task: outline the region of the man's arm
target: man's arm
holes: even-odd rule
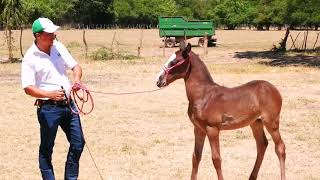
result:
[[[74,84],[76,83],[80,83],[81,81],[82,74],[82,70],[81,66],[77,64],[77,65],[72,68],[73,74],[73,80],[74,78],[73,82]]]
[[[25,88],[24,89],[25,93],[33,97],[40,98],[48,98],[54,100],[59,101],[64,99],[64,90],[60,89],[62,90],[47,91],[40,89],[35,86],[30,85]]]

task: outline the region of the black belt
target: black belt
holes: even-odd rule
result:
[[[68,105],[68,101],[66,100],[57,101],[49,99],[50,100],[47,100],[37,99],[35,103],[35,106],[39,106],[40,107],[44,105],[51,105],[62,106],[66,106]]]

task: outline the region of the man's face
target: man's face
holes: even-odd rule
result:
[[[39,34],[38,32],[37,39],[38,42],[41,41],[41,43],[45,45],[50,46],[53,44],[53,41],[56,37],[55,33],[40,32]]]

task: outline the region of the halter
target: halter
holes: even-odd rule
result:
[[[166,76],[167,75],[171,72],[172,69],[179,66],[183,64],[184,62],[189,61],[188,66],[185,72],[187,73],[188,72],[191,65],[190,58],[189,60],[190,54],[189,52],[188,57],[187,59],[180,58],[182,59],[178,59],[179,61],[178,63],[174,65],[169,68],[168,68],[164,66],[162,69],[164,70]],[[183,59],[182,61],[180,60]]]

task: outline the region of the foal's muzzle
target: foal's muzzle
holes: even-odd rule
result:
[[[161,77],[160,75],[157,81],[157,85],[159,88],[163,87],[167,85],[164,77],[166,75],[162,74]]]

